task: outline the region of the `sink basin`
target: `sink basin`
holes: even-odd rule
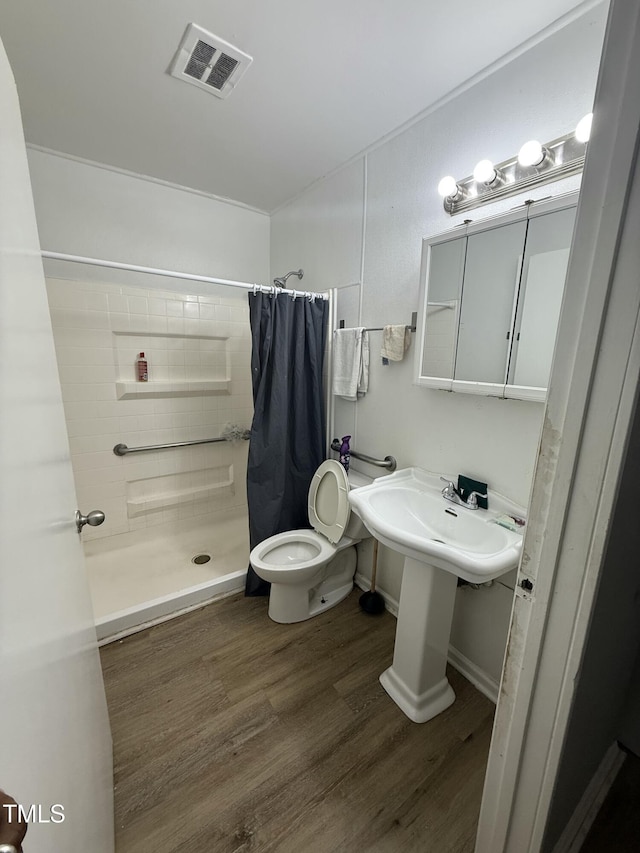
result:
[[[372,483],[349,493],[349,500],[368,529],[381,542],[405,556],[399,604],[393,663],[379,678],[383,687],[405,714],[414,722],[423,723],[447,709],[456,698],[446,676],[449,639],[459,577],[472,583],[481,583],[492,580],[517,567],[522,549],[522,534],[507,529],[494,522],[501,513],[523,517],[523,509],[492,491],[489,495],[490,510],[473,510],[444,500],[440,477],[417,468],[408,468],[378,479]]]
[[[349,499],[366,526],[377,539],[400,553],[452,573],[472,583],[482,583],[496,578],[518,566],[522,545],[522,533],[511,531],[495,523],[496,516],[506,513],[522,516],[523,510],[503,497],[490,493],[490,510],[473,510],[451,503],[442,497],[442,484],[438,476],[414,467],[395,472],[349,494]]]

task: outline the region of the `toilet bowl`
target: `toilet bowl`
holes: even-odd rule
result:
[[[279,623],[291,623],[306,620],[336,605],[352,591],[356,564],[355,543],[371,535],[349,503],[347,495],[350,489],[372,483],[371,479],[357,472],[350,472],[348,477],[342,465],[334,460],[327,460],[319,466],[312,480],[308,495],[308,516],[313,529],[298,529],[277,534],[266,539],[250,552],[250,563],[258,576],[271,583],[268,617]]]

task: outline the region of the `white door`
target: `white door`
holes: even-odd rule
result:
[[[481,808],[476,853],[535,853],[546,848],[545,834],[580,672],[618,491],[640,380],[640,247],[640,162],[638,158],[640,115],[637,81],[640,76],[640,3],[612,0],[594,108],[594,129],[583,178],[565,292],[524,545]],[[597,786],[587,788],[556,849],[576,851],[588,822],[599,806],[598,796],[613,776],[605,753]],[[583,739],[582,767],[593,758],[592,745],[601,748],[596,713],[590,739]],[[602,662],[608,661],[606,648],[600,650]],[[632,566],[637,555],[629,552]]]
[[[18,100],[12,73],[0,42],[0,378],[0,787],[13,795],[30,817],[25,849],[42,853],[110,853],[113,849],[113,819],[111,738],[82,550],[74,519],[76,502]]]

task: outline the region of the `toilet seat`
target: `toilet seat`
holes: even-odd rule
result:
[[[351,508],[348,500],[349,484],[346,471],[342,465],[336,460],[326,460],[317,469],[312,479],[308,494],[308,518],[314,530],[326,537],[331,543],[336,544],[343,536],[350,518]]]

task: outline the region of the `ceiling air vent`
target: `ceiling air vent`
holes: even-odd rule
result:
[[[191,23],[187,28],[170,70],[171,75],[201,88],[221,98],[226,98],[235,87],[240,78],[248,68],[252,61],[251,57],[218,37]]]

